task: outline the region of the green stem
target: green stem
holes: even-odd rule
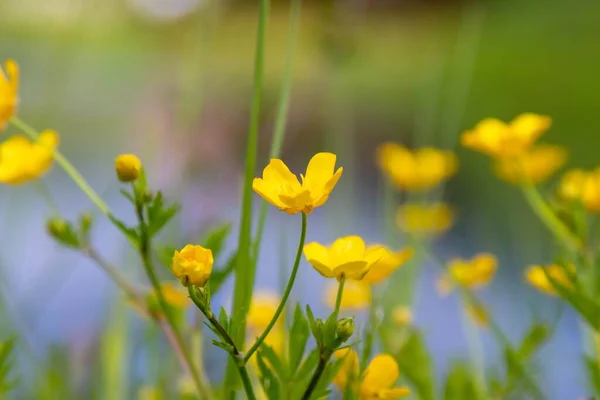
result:
[[[337,294],[336,299],[334,314],[335,314],[335,318],[337,319],[340,309],[343,295],[344,285],[345,287],[346,278],[344,274],[342,274],[339,279],[339,285]]]
[[[253,355],[259,348],[266,338],[276,323],[281,314],[285,308],[285,306],[295,282],[304,246],[306,236],[307,224],[307,215],[301,212],[302,218],[302,224],[301,233],[296,256],[290,277],[287,284],[286,288],[280,303],[274,315],[264,331],[249,350],[244,358],[244,362],[248,362]]]
[[[139,250],[144,268],[157,296],[161,310],[173,334],[175,342],[180,349],[188,369],[198,391],[202,398],[212,398],[201,379],[195,364],[192,359],[191,354],[187,349],[182,335],[174,320],[169,307],[165,299],[161,289],[160,284],[153,267],[151,257],[151,239],[145,219],[144,214],[144,208],[141,199],[137,198],[137,191],[133,190],[136,202],[136,212],[140,227],[140,245]]]
[[[54,148],[53,154],[56,161],[71,178],[104,215],[108,215],[110,212],[108,205],[104,202],[87,182],[79,172],[61,152],[55,149]],[[39,136],[37,131],[23,121],[16,117],[11,117],[10,122],[11,124],[20,129],[33,140],[37,140]]]
[[[293,72],[294,58],[297,43],[301,12],[301,4],[302,0],[292,0],[290,10],[290,23],[288,31],[286,56],[285,57],[286,61],[283,78],[272,141],[269,156],[271,159],[279,157],[285,135],[285,130],[290,104],[291,91],[293,79]],[[268,208],[268,202],[262,202],[258,220],[258,224],[253,251],[255,260],[258,258],[258,254],[264,230]]]
[[[530,206],[540,219],[553,234],[558,239],[564,243],[569,248],[576,251],[582,249],[582,241],[566,226],[563,223],[556,215],[537,190],[531,183],[523,183],[521,186],[523,193]]]
[[[476,385],[478,391],[482,396],[485,399],[489,398],[486,381],[484,355],[481,339],[478,328],[470,318],[466,310],[468,304],[468,300],[463,302],[462,321],[463,329],[467,342],[471,363],[472,371],[475,377]]]
[[[309,400],[312,394],[317,387],[320,379],[323,374],[330,359],[333,353],[334,352],[328,351],[320,357],[319,362],[315,371],[311,379],[307,388],[302,397],[302,400]]]
[[[252,262],[251,245],[252,223],[252,184],[255,172],[262,94],[266,29],[269,6],[269,0],[260,0],[258,27],[255,54],[254,77],[252,108],[247,144],[243,195],[235,277],[232,320],[232,330],[235,342],[243,346],[246,333],[246,318],[250,302],[252,290],[255,278],[256,267]],[[230,361],[227,368],[224,385],[228,398],[235,398],[235,391],[236,387],[234,367]]]

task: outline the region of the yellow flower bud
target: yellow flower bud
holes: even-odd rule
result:
[[[409,326],[413,324],[414,318],[412,311],[409,307],[400,305],[394,308],[392,312],[392,319],[394,323],[397,327],[402,327]]]
[[[14,114],[19,102],[18,90],[19,86],[19,68],[15,61],[11,60],[7,60],[4,67],[4,71],[0,67],[0,132],[5,127],[6,123]]]
[[[141,172],[142,166],[141,162],[138,157],[132,154],[123,154],[116,157],[115,162],[115,168],[118,179],[122,182],[131,182],[137,180]]]
[[[204,287],[211,274],[214,261],[213,255],[211,250],[198,245],[192,245],[188,244],[180,251],[175,251],[172,262],[172,272],[185,286],[192,285],[200,287]]]
[[[336,337],[342,341],[342,342],[346,342],[353,334],[355,329],[354,318],[343,318],[338,321],[336,327]]]

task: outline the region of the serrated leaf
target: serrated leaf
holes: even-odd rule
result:
[[[304,354],[306,346],[310,333],[309,323],[305,317],[299,304],[297,304],[294,313],[294,317],[289,334],[289,344],[288,342],[289,355],[290,376],[294,375],[300,366],[300,363]]]
[[[108,214],[108,217],[113,224],[127,237],[133,241],[139,246],[139,241],[140,237],[139,234],[135,228],[128,227],[126,224],[121,221],[111,214]]]
[[[232,225],[231,223],[227,223],[216,227],[210,230],[206,233],[205,237],[201,242],[205,248],[212,250],[214,259],[217,259],[221,252],[224,246],[226,240],[231,230]]]
[[[179,204],[174,204],[167,206],[164,205],[162,193],[158,192],[150,206],[148,206],[148,231],[151,237],[158,234],[162,229],[177,213],[181,208]]]
[[[412,383],[419,397],[424,400],[434,400],[434,381],[432,371],[432,361],[420,333],[415,330],[410,335],[400,350],[396,358],[401,371],[410,383]]]

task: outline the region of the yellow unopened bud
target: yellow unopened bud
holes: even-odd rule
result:
[[[131,182],[137,180],[141,172],[142,166],[141,162],[138,157],[132,154],[123,154],[116,157],[115,162],[115,168],[118,179],[122,182]]]
[[[353,334],[355,329],[354,318],[343,318],[337,322],[336,330],[336,334],[337,338],[341,340],[342,342],[346,342]]]
[[[175,251],[172,262],[172,272],[185,286],[192,285],[200,287],[204,287],[211,274],[214,261],[213,255],[211,250],[198,245],[192,245],[188,244],[180,251]]]

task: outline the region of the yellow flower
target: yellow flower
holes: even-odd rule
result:
[[[514,157],[508,157],[497,159],[495,166],[496,174],[502,179],[514,184],[525,182],[536,184],[546,180],[560,168],[563,166],[567,158],[567,151],[561,147],[549,145],[537,145],[522,154]]]
[[[190,300],[186,291],[182,290],[181,286],[177,286],[171,282],[166,282],[161,284],[161,290],[163,297],[167,303],[171,306],[179,309],[183,309],[190,305]],[[152,295],[156,298],[156,292]]]
[[[392,400],[401,398],[410,395],[410,390],[405,387],[394,387],[400,375],[398,366],[393,357],[387,354],[379,354],[373,358],[367,367],[360,382],[357,386],[359,400]],[[340,390],[344,390],[350,385],[354,386],[359,374],[359,361],[357,353],[353,350],[347,349],[336,351],[335,356],[344,360],[342,366],[332,381]]]
[[[275,313],[279,305],[281,300],[279,296],[273,293],[267,292],[258,292],[253,295],[247,317],[247,323],[249,328],[261,333],[267,327]],[[279,321],[284,321],[280,316]]]
[[[186,286],[189,284],[202,287],[206,284],[211,274],[214,261],[212,251],[201,246],[188,244],[180,251],[175,251],[172,262],[172,273]]]
[[[397,252],[393,252],[384,246],[378,244],[367,247],[367,253],[369,253],[383,249],[384,253],[383,257],[373,264],[366,275],[363,278],[362,282],[373,284],[379,283],[386,279],[397,269],[403,265],[412,258],[414,252],[410,247]]]
[[[455,155],[451,152],[428,147],[414,150],[410,150],[400,145],[393,143],[385,143],[378,148],[378,163],[381,169],[398,188],[410,191],[419,191],[431,189],[455,174],[457,169],[457,160]]]
[[[317,153],[309,162],[305,175],[301,175],[302,183],[297,178],[280,159],[272,159],[269,164],[264,170],[262,178],[255,178],[253,182],[253,190],[264,199],[280,209],[290,214],[301,212],[308,214],[315,208],[325,203],[341,176],[343,171],[341,167],[334,172],[336,160],[336,155],[331,153]]]
[[[478,326],[483,329],[488,329],[490,322],[489,314],[486,308],[481,304],[476,304],[465,304],[465,311],[468,317]]]
[[[397,327],[401,327],[408,326],[413,324],[414,318],[413,314],[410,308],[406,306],[401,305],[395,307],[392,312],[392,319],[394,323]]]
[[[455,282],[462,285],[473,289],[485,286],[490,282],[494,275],[497,268],[497,258],[491,254],[481,253],[469,260],[459,259],[450,260],[448,267],[448,273],[450,276],[443,277],[438,284],[439,291],[443,294],[447,294],[453,289]]]
[[[600,167],[592,171],[586,171],[577,169],[569,171],[562,177],[558,191],[560,196],[564,199],[570,201],[580,201],[589,211],[596,212],[600,212]]]
[[[53,151],[57,146],[59,141],[59,137],[57,133],[51,130],[46,130],[41,133],[36,141],[32,142],[26,137],[21,135],[13,136],[0,144],[0,183],[12,185],[22,184],[38,178],[48,171],[53,161]]]
[[[484,119],[476,125],[474,129],[463,133],[461,137],[461,144],[466,147],[489,155],[495,158],[502,157],[519,155],[525,151],[534,144],[537,139],[550,127],[552,121],[550,117],[529,113],[523,113],[516,117],[508,124],[500,120],[493,118]]]
[[[544,268],[547,273],[553,280],[562,285],[569,288],[573,286],[572,280],[563,267],[553,264],[554,265],[544,266],[537,265],[528,267],[525,272],[525,277],[529,284],[530,284],[542,292],[549,295],[556,296],[557,293],[554,287],[544,271]],[[573,275],[575,272],[575,267],[572,265],[567,266],[567,267]]]
[[[399,228],[404,231],[419,234],[438,234],[446,231],[454,224],[454,212],[450,206],[444,203],[423,204],[411,203],[401,205],[398,209],[396,222]]]
[[[6,123],[14,114],[19,101],[18,97],[19,79],[19,68],[15,61],[11,60],[7,60],[5,63],[5,67],[6,75],[0,67],[0,130],[4,129]]]
[[[327,278],[340,278],[344,276],[348,278],[360,280],[368,272],[372,265],[381,259],[385,254],[385,250],[381,248],[375,248],[367,251],[364,240],[358,236],[346,236],[336,240],[329,248],[318,243],[314,242],[305,245],[304,250],[304,254],[308,262],[322,275]]]
[[[371,287],[361,281],[347,281],[344,286],[340,308],[343,310],[359,310],[368,308],[371,303]],[[325,297],[325,303],[330,307],[334,309],[336,301],[338,289],[338,284],[331,284],[327,286]]]
[[[139,158],[132,154],[122,154],[115,158],[115,168],[118,179],[122,182],[131,182],[137,180],[141,172],[142,168],[142,164]]]

